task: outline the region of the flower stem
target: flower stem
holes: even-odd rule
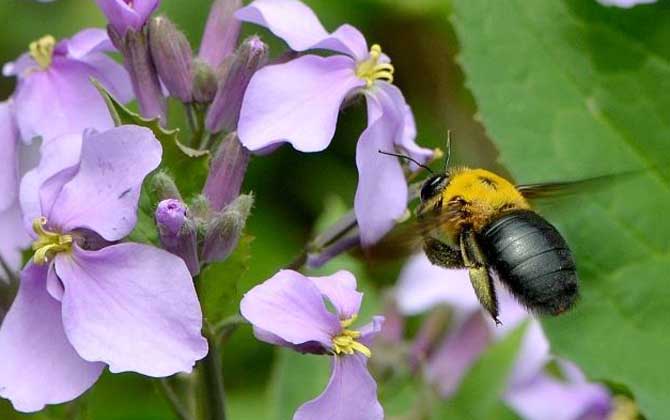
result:
[[[183,404],[176,392],[173,388],[169,381],[169,378],[162,378],[158,380],[159,386],[160,384],[160,389],[170,404],[174,412],[180,420],[194,420],[194,419],[187,407]]]
[[[202,389],[204,400],[204,414],[202,418],[208,420],[226,420],[225,407],[225,391],[223,379],[220,340],[213,334],[207,334],[209,346],[209,353],[202,362],[202,378],[203,384]]]

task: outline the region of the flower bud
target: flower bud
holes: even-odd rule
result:
[[[121,37],[125,36],[128,30],[140,31],[146,23],[148,19],[153,12],[159,5],[159,0],[96,0],[96,2],[106,17],[109,23]]]
[[[165,172],[161,171],[154,175],[151,179],[151,187],[156,197],[160,200],[174,199],[181,200],[181,195],[177,186],[175,182],[172,177]]]
[[[204,262],[209,263],[225,260],[233,251],[237,246],[238,242],[245,227],[247,219],[250,213],[254,200],[252,195],[241,195],[221,212],[210,219],[205,228],[205,235],[201,258]]]
[[[216,95],[208,113],[205,124],[208,130],[213,133],[224,131],[234,131],[236,128],[245,91],[253,74],[266,63],[269,48],[256,36],[252,36],[244,41],[238,50],[224,81],[220,84]]]
[[[231,133],[222,141],[210,166],[210,170],[203,191],[211,206],[215,210],[221,210],[235,199],[239,195],[249,161],[250,153],[240,142],[235,132]]]
[[[193,83],[193,56],[191,47],[186,37],[167,17],[161,16],[151,19],[149,26],[149,43],[152,57],[160,78],[172,96],[177,98],[184,103],[190,103],[193,99],[192,89]]]
[[[207,104],[212,102],[216,94],[218,83],[217,76],[214,70],[203,60],[197,58],[193,60],[193,85],[192,89],[194,101],[200,103]]]
[[[197,228],[195,223],[188,215],[188,210],[185,204],[179,200],[173,199],[168,199],[160,202],[155,213],[155,218],[158,229],[161,244],[165,250],[182,258],[186,264],[192,276],[198,275],[200,267],[197,250]]]
[[[223,61],[225,57],[233,53],[238,43],[241,22],[234,17],[235,11],[242,7],[242,0],[215,0],[211,8],[202,39],[201,45],[197,56],[213,68],[217,68]]]

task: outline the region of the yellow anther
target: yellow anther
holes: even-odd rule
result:
[[[357,316],[355,315],[350,318],[345,320],[341,320],[340,323],[343,329],[340,334],[332,339],[333,349],[336,354],[342,354],[353,355],[357,351],[369,358],[372,354],[369,348],[357,341],[356,341],[362,334],[358,331],[346,329],[355,321]]]
[[[377,43],[371,47],[368,59],[359,63],[356,68],[356,75],[360,78],[366,81],[367,87],[370,87],[377,80],[384,80],[390,83],[393,83],[394,68],[392,64],[383,62],[383,63],[378,62],[382,57],[382,49]]]
[[[42,70],[47,69],[51,64],[56,41],[54,37],[50,35],[47,35],[29,44],[29,52],[32,57],[37,63]]]
[[[639,417],[639,411],[636,403],[629,398],[622,395],[618,395],[613,398],[613,408],[607,420],[637,420]]]
[[[42,265],[47,263],[54,256],[59,253],[66,252],[70,252],[72,248],[73,239],[72,235],[65,235],[49,231],[45,229],[47,223],[47,219],[43,217],[38,217],[33,222],[33,229],[38,237],[32,244],[32,250],[34,251],[33,262],[38,265]]]

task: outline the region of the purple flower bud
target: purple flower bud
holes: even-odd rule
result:
[[[186,264],[192,276],[197,275],[200,270],[200,266],[197,253],[197,230],[195,222],[188,217],[188,209],[184,203],[175,199],[168,199],[160,202],[155,213],[155,217],[158,228],[161,243],[164,249],[182,258]]]
[[[193,56],[191,47],[186,37],[167,17],[161,16],[151,19],[149,26],[149,43],[152,56],[160,78],[172,96],[176,97],[184,103],[192,103],[193,69]]]
[[[216,94],[218,84],[217,75],[210,65],[203,60],[197,58],[193,60],[193,81],[192,92],[194,101],[198,103],[208,104],[212,102]]]
[[[237,124],[244,95],[250,80],[254,73],[266,63],[268,52],[268,47],[258,36],[252,36],[244,41],[237,52],[225,79],[220,85],[206,118],[206,128],[213,133],[236,130]]]
[[[151,54],[146,36],[143,31],[128,30],[125,35],[121,35],[112,25],[108,25],[108,33],[112,42],[124,57],[124,64],[129,74],[142,116],[146,118],[154,118],[159,117],[164,122],[166,111],[166,104],[153,60]]]
[[[237,45],[240,31],[241,22],[232,15],[242,6],[242,0],[216,0],[212,5],[203,36],[198,56],[213,68],[218,67],[223,61],[225,57],[233,53]]]
[[[246,224],[246,221],[250,213],[254,200],[252,195],[241,195],[221,212],[214,216],[207,224],[205,228],[205,235],[202,253],[202,261],[209,263],[225,260],[237,246],[238,242]]]
[[[159,0],[96,0],[97,4],[105,15],[108,21],[121,36],[125,36],[128,30],[140,31],[146,23],[149,17],[159,5]]]
[[[232,133],[224,139],[219,147],[212,163],[210,169],[203,191],[211,206],[215,210],[221,210],[235,199],[239,195],[249,160],[250,153],[239,141],[236,133]]]

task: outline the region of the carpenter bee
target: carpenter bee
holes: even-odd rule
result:
[[[416,225],[426,255],[433,264],[450,269],[467,269],[476,295],[482,305],[498,324],[498,307],[493,277],[497,277],[522,304],[535,313],[557,315],[573,307],[579,296],[578,276],[574,258],[568,244],[555,227],[532,209],[529,199],[548,197],[580,189],[586,185],[603,182],[608,176],[573,182],[515,185],[504,178],[487,170],[462,167],[448,168],[448,157],[444,172],[434,173],[423,184],[420,190],[420,203],[416,210]],[[406,156],[379,151],[383,153],[407,159],[433,173],[429,168]]]

